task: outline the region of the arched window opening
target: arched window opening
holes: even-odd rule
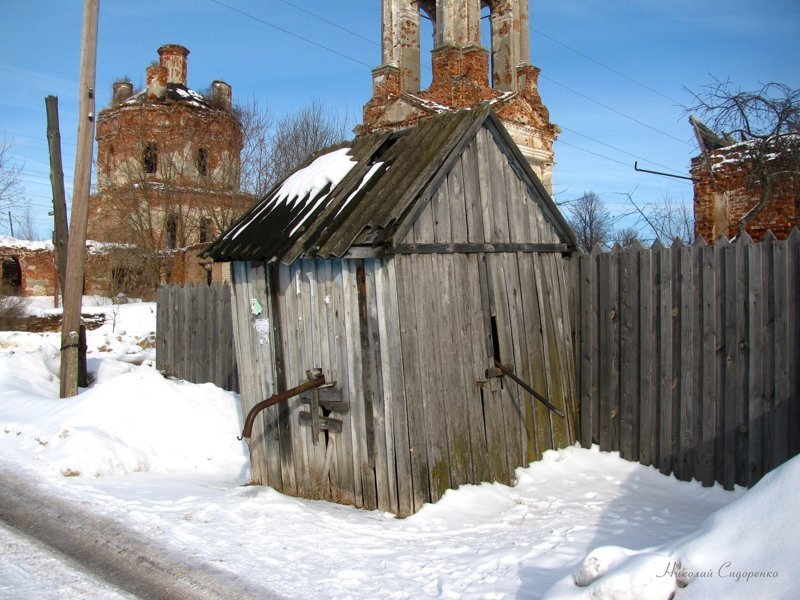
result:
[[[432,51],[436,45],[436,17],[435,2],[431,1],[425,2],[420,0],[419,4],[420,20],[420,57],[430,57]],[[432,72],[430,59],[426,60],[421,60],[420,71],[420,89],[426,89],[431,85],[432,77]]]
[[[211,236],[212,227],[212,223],[210,219],[206,217],[201,219],[199,227],[199,243],[205,243],[209,241]]]
[[[2,294],[15,295],[19,293],[22,285],[22,271],[20,262],[18,256],[4,256],[2,259]]]
[[[145,145],[143,152],[142,160],[144,172],[148,174],[153,174],[157,172],[158,166],[158,153],[157,144],[153,142],[150,142]]]
[[[199,148],[197,156],[197,169],[198,173],[201,177],[205,177],[208,175],[209,153],[208,148]]]
[[[168,249],[175,249],[177,245],[178,224],[177,219],[175,215],[171,215],[167,217],[166,228],[166,245]]]
[[[494,58],[492,20],[492,10],[490,5],[485,1],[481,3],[480,36],[481,46],[489,51],[488,54],[489,65],[488,72],[488,83],[490,87],[494,87],[493,77],[494,69]]]

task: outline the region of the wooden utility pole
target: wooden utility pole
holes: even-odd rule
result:
[[[55,256],[58,273],[59,292],[63,295],[65,288],[65,282],[68,236],[65,194],[58,109],[58,98],[54,96],[47,96],[45,100],[47,119],[47,136],[50,159],[50,177],[53,196],[54,218],[54,242]]]
[[[95,82],[99,0],[84,0],[79,91],[79,116],[72,206],[67,249],[67,263],[65,281],[61,347],[60,394],[62,398],[77,395],[79,372],[81,306],[84,277],[89,193],[90,189],[95,120]]]

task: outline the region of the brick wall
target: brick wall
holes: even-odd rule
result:
[[[743,144],[737,144],[694,158],[691,164],[691,173],[694,180],[694,197],[695,231],[697,236],[702,236],[706,241],[713,242],[722,235],[731,240],[737,233],[740,219],[758,204],[763,189],[752,173],[752,162],[743,155],[745,148]],[[759,241],[767,231],[771,230],[779,240],[787,238],[793,227],[800,227],[800,187],[797,175],[775,177],[771,186],[770,200],[747,225],[746,230],[753,240]],[[771,171],[776,172],[793,168],[785,158],[776,157],[771,160]]]

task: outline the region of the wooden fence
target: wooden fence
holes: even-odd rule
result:
[[[169,285],[160,287],[157,296],[157,323],[156,360],[157,368],[166,374],[196,383],[211,382],[226,390],[239,392],[236,357],[233,337],[230,287],[225,284],[186,286]]]
[[[677,242],[670,248],[657,244],[651,249],[596,251],[573,260],[573,295],[576,361],[581,411],[581,444],[598,443],[603,450],[619,450],[624,458],[656,467],[683,480],[696,479],[710,486],[715,480],[727,487],[755,484],[763,474],[800,452],[800,310],[800,233],[796,228],[788,240],[778,241],[770,235],[758,245],[746,237],[732,244],[723,239],[711,246],[701,242],[688,247]]]

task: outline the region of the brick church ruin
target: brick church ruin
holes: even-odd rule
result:
[[[114,82],[110,106],[97,115],[97,193],[90,197],[87,239],[100,243],[89,243],[85,293],[112,296],[120,292],[150,298],[159,283],[191,283],[221,278],[218,268],[198,258],[198,252],[253,204],[255,198],[239,190],[240,156],[243,144],[242,125],[232,109],[232,87],[224,81],[212,81],[209,92],[202,94],[187,87],[188,48],[170,43],[158,48],[159,62],[146,69],[146,87],[136,93],[128,80]],[[21,295],[56,295],[57,281],[51,249],[12,244],[0,250],[3,257],[4,279]]]
[[[527,0],[382,0],[382,64],[373,71],[373,96],[364,108],[363,124],[357,128],[358,135],[391,129],[401,129],[415,124],[425,117],[473,106],[488,101],[548,191],[552,192],[553,145],[560,131],[549,119],[549,114],[538,93],[538,77],[540,70],[530,63],[530,30]],[[429,19],[433,26],[433,49],[431,55],[432,81],[427,89],[421,90],[421,19]],[[482,11],[487,12],[492,46],[487,49],[481,45]]]

